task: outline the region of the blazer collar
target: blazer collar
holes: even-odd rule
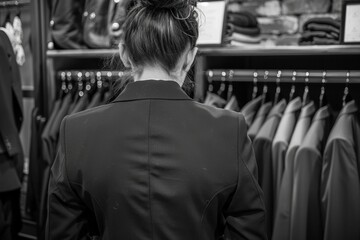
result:
[[[147,80],[145,81],[139,81],[133,82],[128,84],[123,91],[113,102],[130,101],[134,100],[151,99],[158,99],[181,100],[192,100],[181,88],[175,81],[163,80]]]
[[[342,109],[339,115],[347,114],[351,114],[357,112],[358,110],[358,108],[355,102],[355,100],[351,100],[353,101],[348,102]]]

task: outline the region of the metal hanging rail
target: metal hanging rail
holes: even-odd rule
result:
[[[0,7],[14,7],[18,6],[27,5],[31,3],[31,0],[16,0],[14,1],[4,1],[0,2]]]
[[[209,81],[224,81],[247,82],[252,82],[255,77],[259,81],[264,81],[264,76],[266,72],[268,82],[276,82],[280,75],[280,82],[294,82],[294,77],[296,78],[296,82],[300,83],[303,82],[306,77],[308,77],[309,83],[321,83],[325,79],[327,83],[345,83],[347,78],[349,78],[350,83],[360,83],[360,71],[350,70],[298,70],[269,70],[261,69],[263,70],[235,69],[234,70],[228,69],[215,69],[206,71],[206,76]]]

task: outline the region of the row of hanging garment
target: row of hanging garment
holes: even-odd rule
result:
[[[59,146],[59,132],[62,119],[67,115],[73,114],[78,112],[105,104],[110,100],[113,94],[112,89],[115,81],[123,76],[123,72],[115,71],[93,71],[86,70],[82,71],[62,71],[57,73],[57,79],[60,84],[58,95],[53,105],[47,121],[43,117],[39,115],[39,109],[35,108],[32,115],[32,129],[30,153],[30,158],[26,207],[27,213],[38,221],[39,236],[43,236],[43,232],[45,228],[47,193],[47,185],[51,166],[56,156]]]
[[[23,46],[23,37],[24,37],[21,18],[21,5],[31,3],[28,1],[21,2],[19,1],[4,1],[0,3],[0,30],[5,32],[8,36],[12,45],[18,65],[22,66],[25,62],[25,52]]]
[[[253,142],[253,146],[258,166],[258,181],[264,193],[264,200],[267,211],[268,237],[273,240],[350,239],[360,239],[360,229],[358,225],[360,220],[360,126],[359,109],[349,92],[350,73],[342,72],[342,80],[345,86],[338,90],[343,91],[342,108],[338,114],[326,102],[326,72],[323,73],[319,100],[319,104],[310,99],[311,85],[309,81],[311,73],[307,72],[305,76],[305,84],[302,97],[295,97],[296,85],[292,84],[288,98],[281,92],[281,71],[277,72],[275,96],[269,96],[266,80],[269,76],[269,72],[265,70],[264,77],[265,82],[262,93],[258,97],[257,72],[253,74],[254,82],[252,100],[240,109],[248,124],[248,134]],[[228,102],[219,96],[225,88],[224,78],[228,77],[230,81],[237,77],[234,71],[218,71],[218,78],[221,83],[217,94],[208,91],[204,104],[223,107],[234,110],[238,110],[235,96],[228,96]],[[208,71],[209,79],[214,80],[215,71]],[[293,73],[292,82],[296,81],[296,72]],[[213,90],[213,84],[209,83],[209,91]],[[359,72],[356,82],[360,83]],[[232,92],[232,82],[229,88]]]

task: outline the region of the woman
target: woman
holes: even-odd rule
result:
[[[198,24],[194,7],[184,0],[142,0],[130,10],[125,23],[123,41],[120,45],[120,56],[125,66],[132,69],[135,82],[128,84],[122,93],[110,104],[69,116],[64,119],[61,128],[61,149],[53,166],[49,188],[49,212],[47,228],[47,239],[87,239],[91,236],[97,236],[101,239],[207,240],[218,239],[265,239],[265,213],[262,194],[256,179],[257,168],[250,140],[246,134],[246,124],[242,114],[205,106],[192,100],[182,91],[181,87],[197,53]]]

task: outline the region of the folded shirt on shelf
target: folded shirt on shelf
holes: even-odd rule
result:
[[[331,45],[335,45],[340,43],[340,41],[338,40],[323,38],[315,37],[310,41],[311,40],[306,40],[300,39],[299,45]]]
[[[231,23],[237,26],[242,27],[254,28],[258,27],[258,22],[255,14],[252,13],[247,11],[240,11],[238,12],[228,12],[228,17],[227,15],[228,21],[228,23]]]
[[[227,26],[227,33],[228,35],[232,35],[234,33],[242,34],[250,36],[259,36],[260,32],[260,28],[256,27],[240,27],[234,24],[230,23],[228,23]]]
[[[262,38],[261,35],[253,36],[251,36],[239,33],[234,32],[226,38],[226,40],[239,42],[244,43],[250,43],[254,44],[261,43]]]
[[[309,19],[304,23],[303,28],[303,32],[301,37],[299,41],[299,45],[328,45],[339,44],[340,40],[340,34],[341,22],[336,19],[328,17],[315,17],[310,19]]]
[[[281,16],[279,17],[260,17],[257,19],[261,30],[261,33],[266,34],[295,34],[299,29],[299,21],[297,17],[293,16]]]

